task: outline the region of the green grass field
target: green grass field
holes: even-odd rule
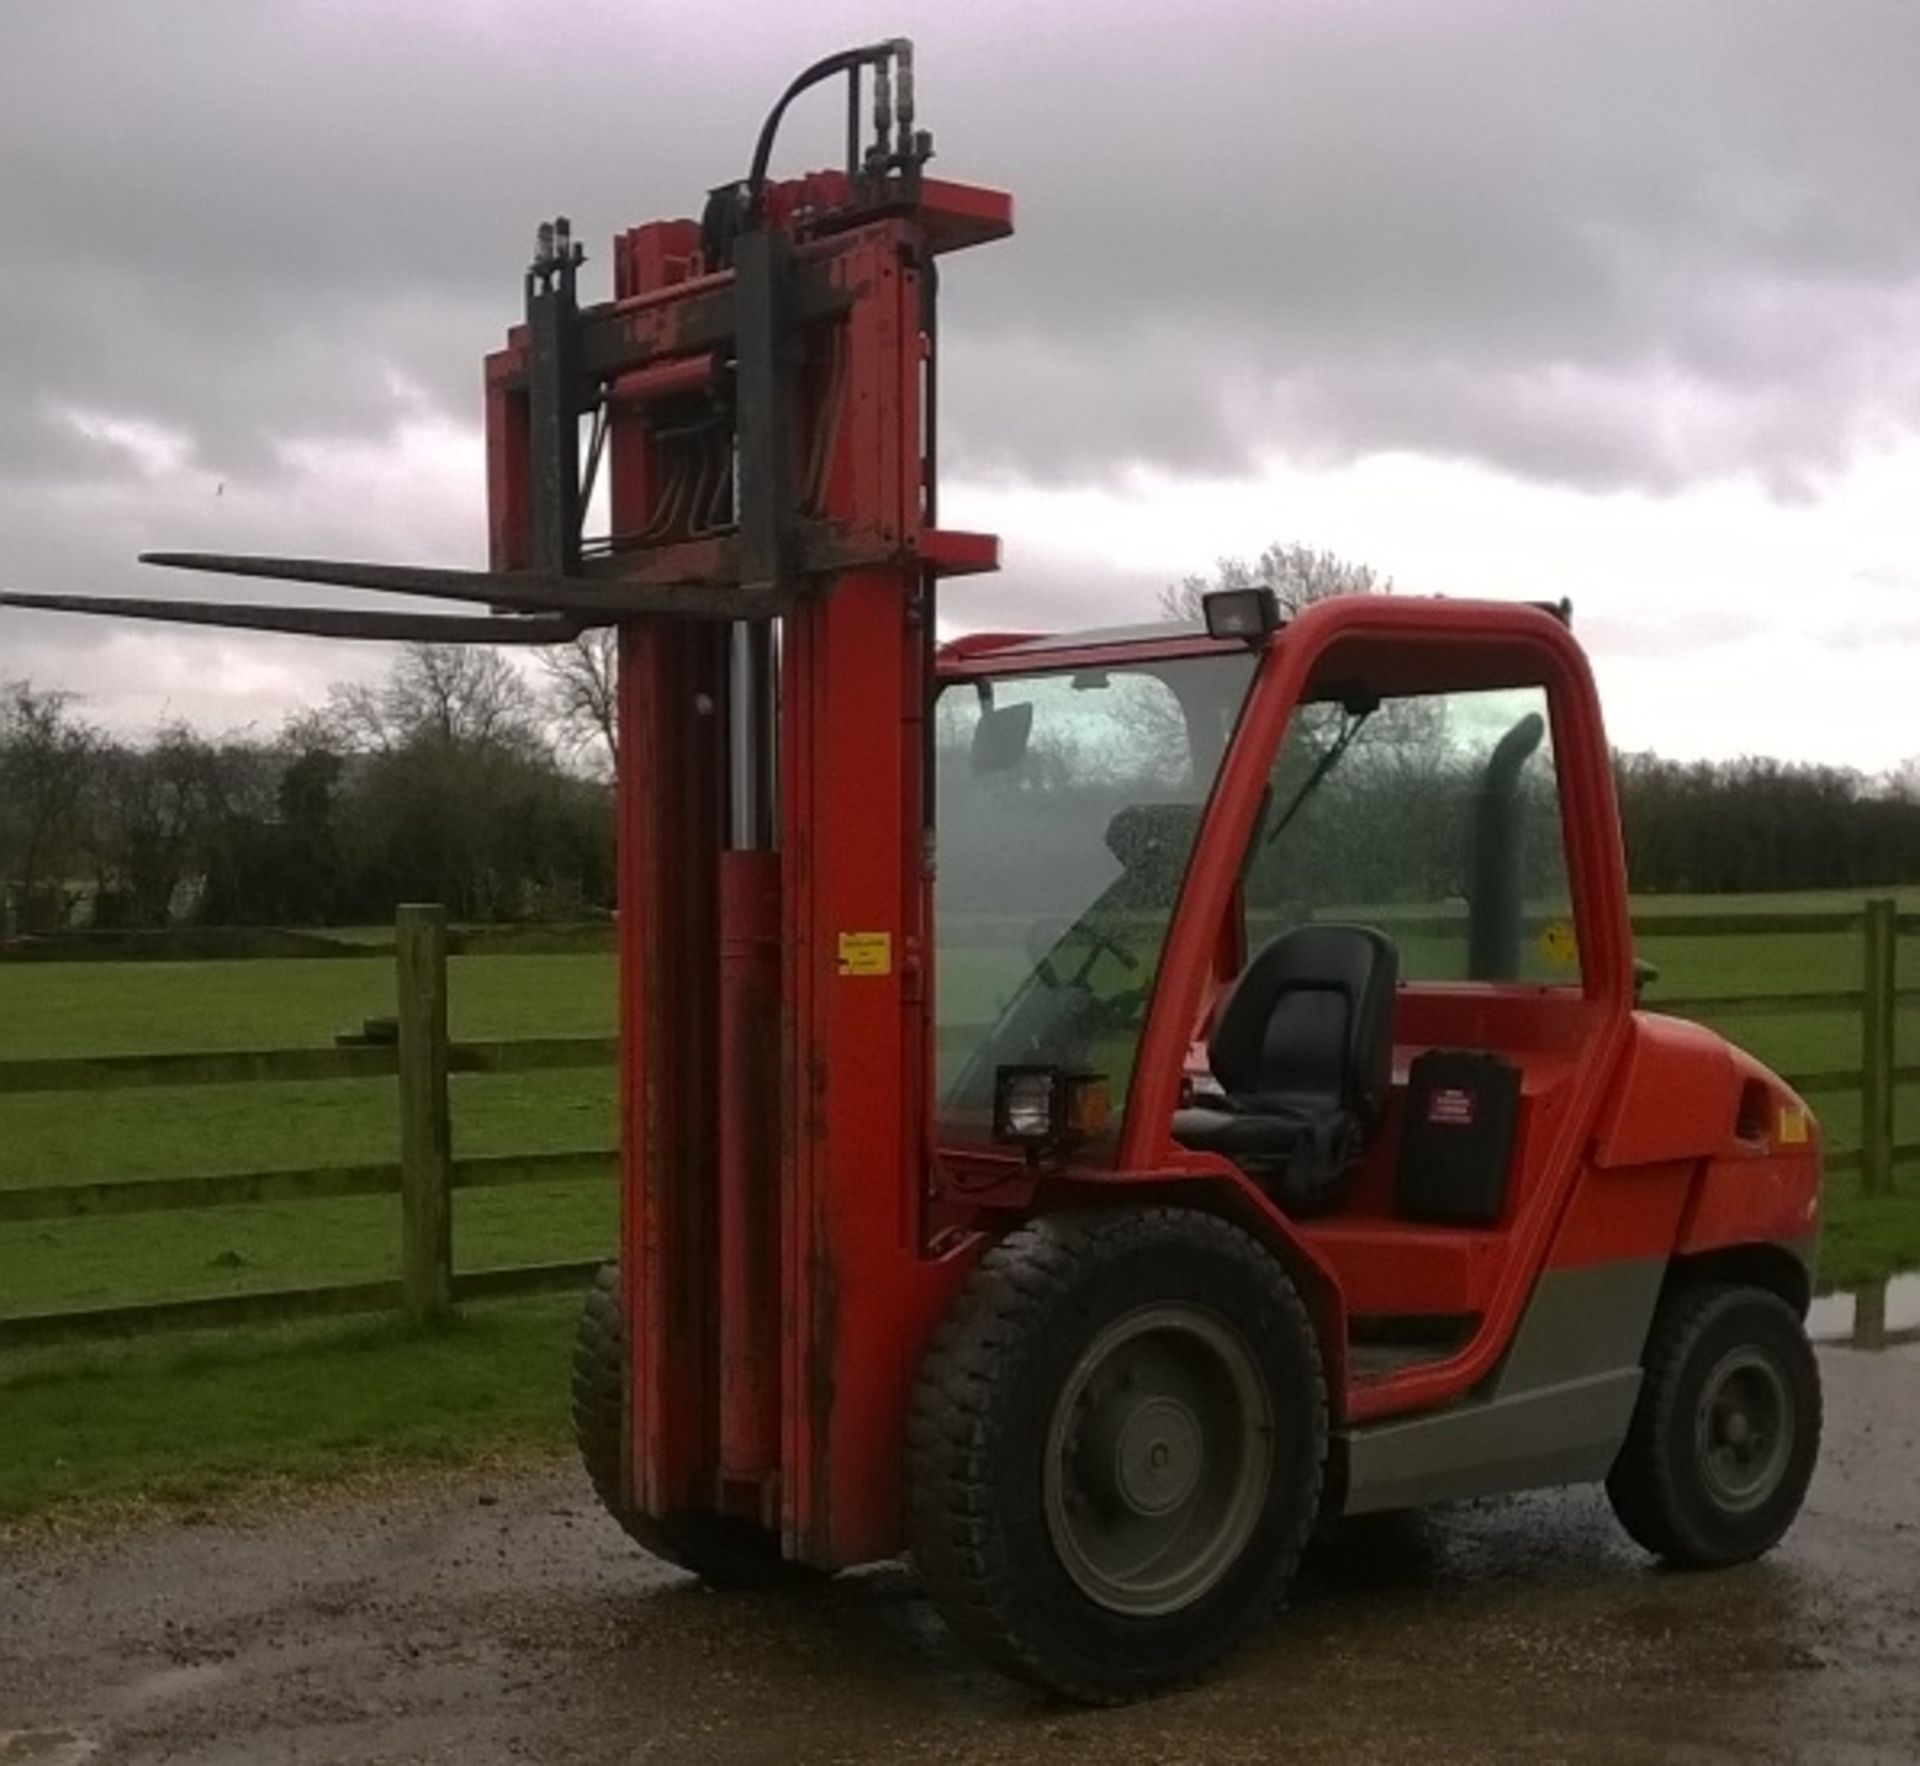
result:
[[[391,1160],[396,1145],[395,1088],[388,1078],[357,1081],[162,1088],[0,1097],[0,1187]],[[0,965],[0,1058],[325,1045],[335,1032],[392,1009],[391,959]],[[0,1313],[374,1277],[392,1273],[397,1255],[396,1202],[373,1197],[0,1226]],[[615,1017],[610,957],[456,957],[450,964],[451,1031],[457,1039],[609,1034]],[[604,1148],[616,1139],[611,1070],[456,1077],[452,1082],[456,1156]],[[593,1255],[612,1245],[615,1214],[611,1185],[590,1182],[463,1194],[456,1213],[457,1268]]]
[[[392,1321],[315,1324],[228,1336],[149,1340],[0,1357],[0,1515],[130,1492],[186,1496],[262,1474],[315,1475],[370,1460],[436,1458],[562,1440],[571,1303],[546,1300],[476,1308],[452,1326],[421,1332]],[[395,1091],[390,1080],[0,1096],[0,1188],[392,1159]],[[0,1058],[325,1045],[337,1031],[392,1010],[391,959],[0,965]],[[0,1226],[0,1313],[378,1277],[395,1270],[398,1203],[379,1197]],[[613,963],[606,956],[456,957],[450,983],[455,1038],[608,1034],[614,1022]],[[459,1077],[453,1083],[457,1156],[606,1147],[616,1133],[610,1071]],[[599,1182],[464,1192],[456,1201],[456,1268],[593,1256],[611,1249],[617,1210],[611,1184]],[[1645,940],[1662,977],[1648,997],[1846,988],[1860,982],[1857,935],[1759,935]],[[1825,1276],[1845,1286],[1920,1262],[1920,1167],[1889,1198],[1863,1198],[1852,1176],[1831,1181]],[[1857,1014],[1739,1015],[1726,1028],[1763,1059],[1784,1070],[1857,1066],[1861,1047]],[[1857,897],[1647,900],[1655,911],[1854,907]],[[1858,1099],[1846,1092],[1812,1099],[1834,1147],[1857,1141]],[[1920,1087],[1899,1099],[1898,1138],[1920,1141]],[[1902,941],[1901,981],[1920,985],[1920,940]],[[1901,1049],[1920,1051],[1920,1011],[1900,1023]]]
[[[169,1336],[0,1356],[0,1516],[130,1495],[186,1500],[262,1476],[313,1477],[368,1463],[458,1458],[510,1446],[558,1447],[566,1435],[566,1368],[575,1304],[567,1298],[478,1306],[450,1325],[421,1330],[395,1320],[327,1321],[222,1335]],[[387,1079],[0,1096],[0,1187],[391,1160],[396,1136],[394,1084]],[[392,959],[0,965],[0,1058],[328,1045],[336,1032],[392,1010]],[[0,1226],[0,1313],[376,1278],[395,1273],[398,1202],[371,1197]],[[607,956],[454,958],[450,966],[452,1032],[457,1039],[608,1034],[615,1021],[613,963]],[[616,1138],[611,1070],[456,1077],[452,1082],[456,1155],[604,1148]],[[614,1242],[618,1206],[612,1184],[600,1182],[466,1191],[456,1202],[454,1259],[460,1269],[606,1254]]]

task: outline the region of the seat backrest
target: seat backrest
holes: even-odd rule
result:
[[[1265,944],[1236,981],[1220,1013],[1208,1047],[1214,1078],[1231,1098],[1251,1100],[1263,1096],[1306,1100],[1351,1110],[1370,1126],[1383,1115],[1390,1089],[1394,998],[1397,981],[1397,949],[1386,935],[1374,928],[1330,923],[1298,926]]]

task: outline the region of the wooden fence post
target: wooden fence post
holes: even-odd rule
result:
[[[1892,899],[1876,898],[1866,901],[1863,925],[1863,1025],[1861,1163],[1863,1189],[1870,1195],[1891,1189],[1894,1136],[1895,1019],[1897,979],[1896,904]]]
[[[1857,1290],[1854,1296],[1855,1310],[1851,1346],[1862,1349],[1883,1349],[1887,1347],[1887,1305],[1888,1283],[1883,1280]]]
[[[401,1280],[408,1315],[417,1321],[446,1315],[452,1307],[451,1215],[451,1139],[448,1091],[448,1046],[446,910],[441,905],[402,905],[396,917],[398,1102],[401,1179]]]

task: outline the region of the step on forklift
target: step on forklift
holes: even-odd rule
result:
[[[1675,1565],[1732,1565],[1773,1547],[1799,1511],[1816,1456],[1822,1398],[1804,1327],[1819,1218],[1820,1136],[1806,1105],[1773,1073],[1705,1029],[1639,1009],[1619,825],[1596,689],[1564,608],[1391,595],[1329,600],[1284,620],[1265,589],[1210,594],[1201,621],[1069,634],[937,634],[971,622],[952,578],[997,567],[997,541],[937,525],[938,260],[1012,233],[1008,195],[930,176],[906,41],[830,55],[795,79],[761,129],[744,179],[613,241],[611,299],[584,304],[569,222],[540,227],[520,324],[484,366],[491,567],[483,572],[174,552],[149,563],[402,596],[390,610],[11,595],[13,605],[354,638],[548,645],[604,625],[619,631],[621,1250],[588,1299],[573,1376],[579,1444],[606,1507],[643,1547],[721,1587],[809,1576],[909,1552],[951,1628],[996,1664],[1080,1701],[1124,1700],[1198,1675],[1276,1607],[1315,1526],[1344,1516],[1596,1480],[1636,1542]],[[787,180],[769,170],[788,106],[820,86],[846,94],[844,163]],[[601,474],[610,531],[584,534]]]

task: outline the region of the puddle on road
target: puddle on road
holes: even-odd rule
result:
[[[136,1708],[197,1694],[231,1678],[234,1672],[230,1663],[223,1661],[183,1663],[143,1675],[123,1689],[126,1700]]]
[[[1815,1300],[1808,1316],[1808,1329],[1817,1341],[1853,1343],[1856,1347],[1883,1347],[1890,1340],[1909,1338],[1920,1331],[1920,1272],[1898,1276],[1857,1290],[1826,1295]]]
[[[97,1756],[98,1743],[90,1737],[69,1730],[42,1729],[38,1730],[0,1730],[0,1766],[81,1766]]]

